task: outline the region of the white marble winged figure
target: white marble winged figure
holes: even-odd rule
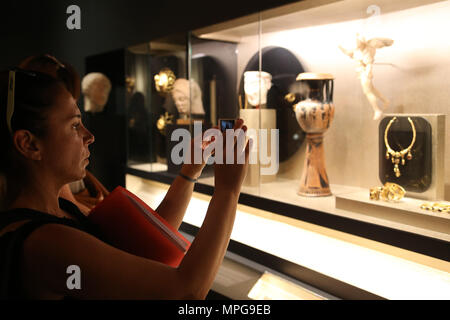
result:
[[[339,47],[344,53],[357,62],[357,66],[356,70],[360,79],[363,91],[372,107],[374,112],[374,116],[373,119],[376,120],[380,118],[384,110],[389,106],[389,101],[381,95],[381,93],[374,87],[372,82],[373,76],[372,70],[374,61],[374,57],[377,49],[392,45],[394,41],[387,38],[373,38],[366,41],[364,37],[358,34],[357,33],[356,42],[356,47],[352,50],[348,50],[339,45]],[[378,98],[383,104],[381,108],[377,102]]]

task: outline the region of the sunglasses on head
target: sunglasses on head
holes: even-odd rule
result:
[[[6,121],[8,129],[12,136],[12,127],[11,125],[12,117],[14,113],[15,101],[16,75],[19,74],[31,77],[37,77],[37,74],[33,72],[22,70],[17,68],[9,71],[8,90],[7,102],[6,115]]]
[[[32,71],[25,70],[20,68],[15,68],[9,71],[8,90],[7,106],[6,113],[6,121],[8,129],[12,136],[13,131],[11,123],[14,112],[15,102],[14,103],[15,98],[16,78],[17,75],[31,77],[38,79],[40,73]],[[56,67],[56,75],[59,80],[64,80],[67,76],[67,71],[65,65],[60,62],[54,57],[47,54],[43,57],[48,61],[54,63]]]

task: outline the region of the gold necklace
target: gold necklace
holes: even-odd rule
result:
[[[408,121],[410,122],[413,134],[412,141],[408,147],[400,151],[396,151],[391,148],[389,144],[387,136],[388,136],[388,132],[391,126],[397,119],[396,117],[393,117],[388,124],[385,130],[384,136],[384,140],[386,148],[386,160],[392,159],[391,160],[394,165],[394,172],[397,178],[401,176],[399,166],[400,160],[402,165],[405,165],[405,154],[408,161],[412,159],[411,149],[416,141],[416,130],[413,122],[409,116]]]

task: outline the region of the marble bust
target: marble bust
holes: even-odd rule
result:
[[[188,80],[183,78],[180,78],[175,81],[171,93],[177,109],[180,115],[186,117],[190,112],[191,114],[204,115],[205,113],[202,101],[202,93],[200,87],[196,81],[192,79]]]
[[[272,85],[272,76],[268,72],[260,71],[248,71],[244,73],[244,91],[248,102],[251,106],[258,107],[267,104],[267,94]]]
[[[84,96],[84,110],[87,112],[97,113],[102,111],[108,100],[109,94],[111,90],[111,82],[104,74],[96,72],[87,74],[82,81],[82,92]]]

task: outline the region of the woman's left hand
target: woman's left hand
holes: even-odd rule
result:
[[[186,163],[187,161],[184,162],[181,169],[181,173],[193,179],[197,179],[201,175],[202,171],[206,164],[203,151],[213,140],[209,141],[203,141],[203,133],[191,139],[190,148],[190,163]],[[194,154],[196,148],[202,148],[196,152],[201,154],[201,163],[196,163],[194,158],[195,152]],[[218,129],[218,126],[213,126],[212,128]]]

